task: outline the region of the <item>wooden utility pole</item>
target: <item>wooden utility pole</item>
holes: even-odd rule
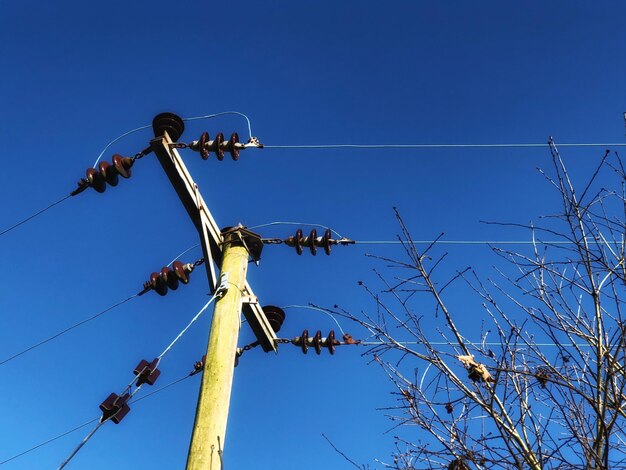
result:
[[[240,226],[220,231],[189,172],[176,149],[176,142],[184,130],[183,120],[167,112],[156,117],[153,122],[156,138],[151,141],[151,146],[196,228],[201,239],[210,291],[214,293],[218,287],[214,263],[220,264],[221,280],[228,288],[225,294],[216,301],[207,350],[203,376],[187,463],[187,469],[208,470],[219,467],[223,449],[235,361],[236,350],[242,310],[262,349],[267,352],[277,350],[277,338],[246,279],[247,266],[250,258],[258,262],[263,245],[259,236]]]
[[[221,270],[222,282],[226,281],[228,288],[226,294],[217,301],[215,306],[194,426],[187,462],[187,470],[208,470],[212,468],[221,468],[221,463],[233,376],[237,341],[240,326],[241,302],[241,292],[245,283],[249,254],[240,230],[235,230],[225,234]]]

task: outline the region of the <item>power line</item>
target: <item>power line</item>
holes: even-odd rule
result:
[[[33,446],[26,450],[14,455],[7,459],[0,461],[0,465],[10,462],[29,453],[55,441],[80,429],[99,420],[101,417],[96,417],[73,428],[36,445]],[[193,375],[189,374],[182,377],[148,393],[129,402],[129,404],[134,404],[140,402],[140,401],[158,393],[187,379]]]
[[[4,236],[3,235],[18,227],[39,215],[45,212],[55,206],[61,203],[72,196],[70,194],[54,202],[46,207],[27,217],[18,222],[12,226],[0,232],[0,236]]]
[[[319,227],[324,229],[328,229],[340,238],[343,238],[343,236],[333,229],[322,224],[316,223],[295,222],[287,221],[277,221],[253,226],[248,228],[251,230],[264,227],[280,225],[291,225],[302,226]]]
[[[287,145],[264,145],[263,148],[284,149],[340,149],[344,148],[365,149],[383,149],[387,148],[404,149],[429,149],[452,148],[541,148],[550,146],[546,143],[504,143],[502,144],[309,144]],[[558,145],[561,147],[625,147],[626,143],[564,143]]]
[[[565,241],[538,241],[508,240],[414,240],[410,241],[388,240],[355,240],[354,244],[376,244],[381,245],[385,244],[390,245],[409,244],[407,243],[420,244],[430,244],[434,245],[438,244],[443,245],[536,245],[572,245],[576,244],[575,242]]]
[[[241,112],[235,111],[227,111],[223,112],[200,116],[196,116],[187,118],[182,118],[183,121],[189,121],[209,119],[221,116],[230,114],[237,115],[244,117],[247,123],[248,130],[250,139],[252,136],[251,125],[249,117]],[[108,143],[100,153],[97,158],[93,166],[95,168],[98,163],[106,151],[109,147],[123,138],[129,135],[152,127],[152,125],[145,125],[130,130],[125,132]]]
[[[139,294],[135,294],[99,312],[92,316],[78,322],[62,330],[43,340],[36,343],[5,359],[0,362],[0,366],[22,355],[47,343],[63,335],[76,328],[97,318],[115,308],[139,296]]]
[[[162,352],[157,358],[156,363],[152,369],[156,369],[160,363],[162,359],[173,347],[193,324],[209,306],[215,299],[221,297],[228,288],[227,282],[223,281],[209,300],[191,320],[168,346]],[[75,456],[86,443],[91,439],[104,423],[114,418],[122,408],[121,407],[116,411],[105,419],[101,419],[98,423],[77,446],[72,452],[61,464],[57,470],[62,470]],[[133,379],[124,389],[120,396],[123,396],[127,391],[131,390],[132,386],[140,379],[142,373],[138,373]],[[125,400],[129,402],[141,389],[146,382],[141,382]]]

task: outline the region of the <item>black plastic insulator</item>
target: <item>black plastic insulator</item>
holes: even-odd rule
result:
[[[265,315],[272,329],[276,334],[280,329],[285,319],[285,314],[284,310],[275,306],[270,305],[262,307],[262,310]]]
[[[133,372],[137,377],[136,386],[139,386],[145,383],[152,386],[157,380],[161,373],[157,367],[158,362],[158,358],[156,358],[151,362],[142,359],[136,367]]]
[[[317,234],[316,229],[312,229],[309,236],[308,241],[310,250],[312,255],[315,256],[317,252],[317,244],[316,246],[317,238]]]
[[[130,408],[127,403],[130,397],[129,393],[119,396],[112,392],[100,405],[99,407],[103,414],[99,422],[103,422],[109,419],[118,425],[122,419],[127,415],[130,410]]]
[[[177,142],[184,131],[184,121],[177,114],[166,112],[157,115],[153,120],[152,125],[155,137],[162,137],[166,131],[173,142]]]
[[[112,165],[105,161],[99,162],[98,169],[103,176],[106,182],[107,183],[112,186],[117,186],[119,180],[118,175],[116,168]]]
[[[97,170],[93,168],[88,168],[86,171],[86,177],[89,182],[90,186],[94,188],[97,192],[101,193],[105,192],[106,188],[106,181],[103,175]]]

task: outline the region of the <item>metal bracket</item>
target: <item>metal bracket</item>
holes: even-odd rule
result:
[[[258,298],[255,296],[247,295],[243,295],[242,294],[241,299],[242,304],[258,304]]]

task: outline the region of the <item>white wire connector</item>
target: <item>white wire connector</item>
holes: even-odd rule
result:
[[[224,296],[228,290],[228,283],[229,285],[228,277],[228,273],[221,273],[219,280],[220,282],[217,288],[214,296],[220,298]]]

